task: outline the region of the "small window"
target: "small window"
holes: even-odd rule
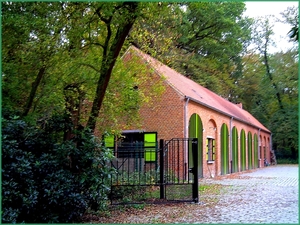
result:
[[[214,161],[215,159],[215,146],[216,144],[215,139],[208,137],[206,140],[206,160],[209,161]]]

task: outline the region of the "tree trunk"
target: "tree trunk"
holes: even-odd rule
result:
[[[32,86],[30,94],[28,98],[24,107],[24,109],[23,116],[27,116],[32,106],[35,95],[39,85],[44,75],[46,70],[46,66],[42,66],[39,71],[37,76],[35,80],[32,84]]]
[[[114,66],[121,49],[126,38],[135,21],[137,14],[138,2],[127,2],[123,5],[128,8],[128,12],[126,12],[124,18],[124,24],[118,28],[116,35],[114,38],[110,48],[108,49],[107,54],[103,56],[99,79],[97,85],[96,94],[93,103],[91,111],[87,124],[87,128],[91,129],[94,132],[96,125],[97,118],[99,114],[106,90],[111,76],[112,70]]]
[[[283,109],[283,106],[280,93],[276,84],[273,80],[273,77],[270,71],[270,69],[267,53],[266,49],[265,47],[264,56],[264,61],[266,68],[266,72],[270,80],[271,81],[276,93],[276,96],[280,109]]]

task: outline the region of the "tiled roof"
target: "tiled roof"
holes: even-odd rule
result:
[[[259,128],[268,132],[271,132],[248,112],[237,105],[232,103],[213,92],[190,79],[179,73],[167,66],[133,46],[128,48],[133,50],[153,68],[160,76],[164,77],[167,82],[180,94],[184,97],[189,98],[190,100],[219,112],[235,119],[251,125],[255,127]]]

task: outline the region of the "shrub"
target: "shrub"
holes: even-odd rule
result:
[[[89,208],[97,210],[106,206],[108,193],[110,188],[110,177],[113,171],[105,165],[113,157],[111,151],[103,146],[99,140],[89,132],[85,130],[76,134],[72,140],[64,141],[58,134],[68,127],[61,124],[62,121],[57,119],[48,121],[46,126],[31,126],[16,117],[2,120],[2,223],[41,223],[74,222],[79,221],[84,212]],[[56,124],[58,120],[60,124]]]

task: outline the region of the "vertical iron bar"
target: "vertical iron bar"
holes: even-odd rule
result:
[[[197,138],[193,138],[192,143],[192,148],[194,164],[194,176],[193,193],[193,199],[195,203],[198,203],[199,201],[199,195],[198,188],[199,190],[198,179],[198,140]]]
[[[113,200],[113,176],[111,176],[111,180],[110,178],[111,182],[110,193],[111,203],[112,206]],[[111,159],[110,164],[111,169],[110,167],[111,170],[113,166],[113,162]]]
[[[160,199],[165,199],[165,194],[164,177],[164,140],[162,139],[160,139],[160,149],[159,147],[160,155]]]

